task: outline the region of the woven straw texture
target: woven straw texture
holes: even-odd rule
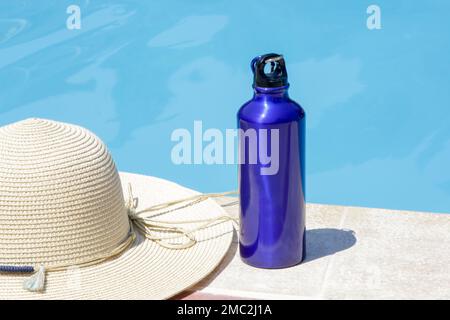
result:
[[[42,119],[30,119],[0,128],[0,265],[35,265],[43,263],[47,266],[62,264],[76,264],[111,251],[127,237],[129,222],[122,190],[129,182],[133,188],[134,195],[138,200],[138,210],[152,205],[193,195],[197,193],[170,182],[156,178],[130,174],[118,174],[113,161],[105,146],[95,135],[80,127]],[[216,267],[230,247],[233,227],[231,222],[225,222],[196,232],[195,237],[200,241],[192,248],[180,250],[167,249],[140,236],[133,246],[120,256],[94,266],[82,268],[73,267],[67,270],[47,273],[46,290],[42,293],[32,293],[22,289],[23,275],[0,274],[0,298],[7,299],[161,299],[168,298],[197,283]],[[178,210],[156,213],[162,220],[171,221],[210,218],[224,214],[223,209],[212,200],[208,199],[193,206],[184,207]]]

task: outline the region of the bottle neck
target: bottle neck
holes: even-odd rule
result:
[[[264,96],[268,95],[276,97],[289,97],[288,92],[289,84],[285,86],[272,88],[258,87],[254,87],[254,97],[261,96],[265,95]]]

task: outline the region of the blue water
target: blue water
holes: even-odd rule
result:
[[[273,51],[285,54],[291,83],[290,95],[302,104],[307,112],[307,198],[310,202],[443,212],[450,212],[450,1],[376,0],[381,9],[381,30],[368,30],[366,9],[372,1],[229,1],[29,1],[0,1],[0,125],[30,117],[44,117],[83,125],[96,133],[108,144],[120,170],[160,176],[202,191],[222,191],[236,188],[236,165],[173,165],[169,154],[174,144],[169,136],[175,128],[192,129],[194,120],[202,120],[205,128],[234,128],[236,109],[251,96],[251,76],[248,64],[255,55]],[[81,30],[66,29],[67,8],[71,3],[81,7]]]

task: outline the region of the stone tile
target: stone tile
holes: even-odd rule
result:
[[[331,263],[322,293],[324,298],[343,299],[450,299],[450,216],[446,215],[361,208],[348,208],[343,227],[351,229],[355,232],[356,244],[347,250],[336,253]]]
[[[437,214],[377,209],[307,204],[307,254],[306,261],[300,265],[286,269],[276,270],[257,269],[244,264],[239,257],[236,233],[231,248],[222,262],[210,275],[195,287],[181,295],[189,299],[214,297],[240,297],[258,299],[300,299],[304,298],[349,299],[450,299],[450,214]],[[238,204],[236,198],[224,197],[217,200],[230,215],[238,217]],[[196,290],[200,291],[192,294]]]

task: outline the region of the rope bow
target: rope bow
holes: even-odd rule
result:
[[[194,246],[197,242],[195,236],[195,232],[230,220],[236,222],[238,220],[228,215],[222,215],[211,218],[192,220],[181,220],[173,221],[155,220],[154,217],[169,212],[175,211],[195,204],[210,198],[218,197],[237,193],[233,191],[221,193],[203,194],[196,195],[182,199],[167,202],[151,206],[138,212],[136,211],[137,207],[137,199],[134,198],[131,184],[128,184],[128,199],[126,202],[129,217],[134,226],[148,239],[156,242],[163,247],[170,249],[185,249]],[[185,204],[179,207],[163,212],[159,212],[178,204]],[[181,227],[180,225],[191,225],[196,223],[197,226],[190,228]]]

